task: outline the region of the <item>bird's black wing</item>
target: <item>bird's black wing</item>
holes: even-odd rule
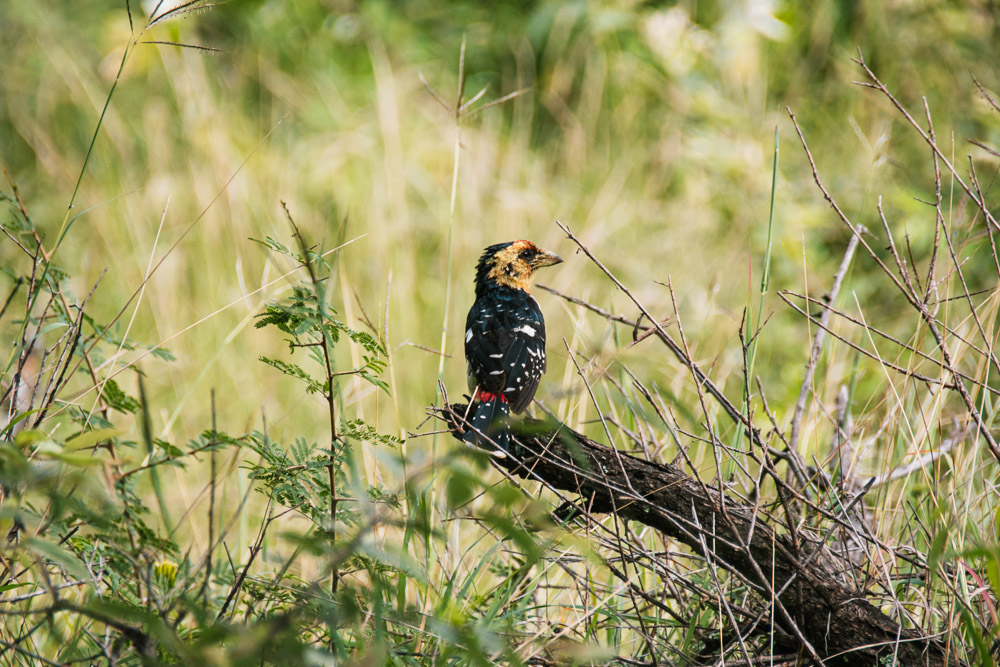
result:
[[[488,393],[501,394],[510,402],[512,411],[518,414],[530,404],[546,366],[544,321],[538,305],[530,295],[522,292],[508,299],[477,300],[467,318],[465,350],[470,373],[470,385],[475,384]]]
[[[509,343],[503,333],[505,328],[500,321],[495,305],[478,298],[467,315],[465,337],[465,354],[468,366],[470,390],[480,389],[493,394],[501,394],[504,387],[505,377],[502,363],[505,347]]]
[[[545,329],[544,322],[540,309],[532,297],[525,295],[525,301],[517,306],[514,315],[514,325],[510,329],[502,360],[502,367],[505,372],[505,383],[503,392],[510,402],[513,413],[520,413],[529,405],[535,394],[542,375],[546,368]]]

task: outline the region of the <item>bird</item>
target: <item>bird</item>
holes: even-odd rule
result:
[[[546,367],[545,326],[541,309],[530,292],[531,279],[536,269],[561,263],[563,258],[525,239],[488,246],[478,261],[475,277],[475,300],[468,313],[465,332],[465,353],[468,369],[469,388],[473,393],[473,406],[468,429],[462,438],[467,444],[490,450],[495,457],[504,457],[509,447],[508,419],[511,412],[519,414],[531,403]]]

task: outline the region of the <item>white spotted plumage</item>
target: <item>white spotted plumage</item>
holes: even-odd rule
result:
[[[488,247],[477,265],[476,286],[476,299],[466,319],[465,353],[468,364],[470,388],[474,390],[478,405],[470,422],[474,429],[506,439],[506,431],[494,427],[497,420],[504,420],[509,412],[520,413],[531,403],[546,367],[544,319],[537,302],[527,291],[533,269],[562,261],[556,255],[540,249],[525,240]],[[466,438],[482,443],[478,436],[467,433]]]

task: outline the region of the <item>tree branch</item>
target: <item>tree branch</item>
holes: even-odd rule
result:
[[[798,533],[802,544],[798,549],[787,535],[778,533],[761,521],[752,506],[733,501],[672,465],[652,462],[610,449],[558,422],[527,419],[512,425],[511,449],[505,458],[490,457],[492,463],[514,475],[535,480],[586,498],[591,512],[615,512],[621,519],[639,521],[701,553],[707,543],[716,565],[735,574],[755,587],[761,602],[779,610],[770,612],[783,633],[799,639],[800,647],[827,665],[878,664],[884,656],[895,656],[898,665],[960,665],[934,637],[901,626],[862,597],[863,593],[853,588],[843,570],[852,566],[825,547],[823,537]],[[464,417],[466,405],[453,404],[435,411],[459,441],[468,427]]]

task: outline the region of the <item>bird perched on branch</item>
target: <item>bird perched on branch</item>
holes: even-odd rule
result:
[[[475,282],[476,299],[467,316],[465,336],[465,348],[470,389],[474,392],[470,422],[471,426],[463,438],[468,444],[491,449],[490,441],[500,449],[493,454],[502,457],[510,442],[507,422],[510,412],[520,413],[530,404],[546,366],[545,333],[544,320],[539,306],[529,292],[532,275],[537,268],[554,265],[563,261],[558,255],[539,248],[529,241],[520,240],[488,246],[477,264]]]

